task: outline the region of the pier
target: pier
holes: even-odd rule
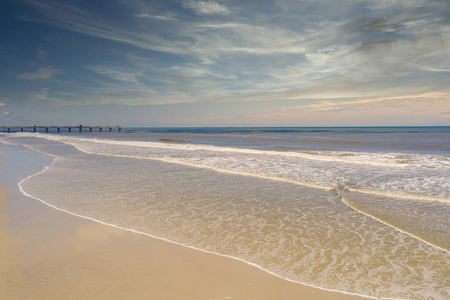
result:
[[[15,132],[44,132],[48,133],[51,132],[55,132],[59,133],[63,131],[64,132],[72,132],[72,129],[81,133],[84,131],[94,132],[93,131],[103,132],[104,129],[110,132],[114,130],[120,132],[122,131],[122,127],[118,125],[114,126],[86,126],[82,125],[74,126],[39,126],[33,125],[35,126],[0,126],[0,131],[6,129],[8,133]]]

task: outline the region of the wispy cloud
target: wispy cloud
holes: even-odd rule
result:
[[[184,2],[184,6],[187,8],[193,9],[197,14],[205,14],[209,15],[213,14],[226,15],[230,14],[231,12],[227,7],[214,1],[198,1],[190,0]]]
[[[170,28],[161,27],[160,31],[149,31],[138,28],[125,26],[116,20],[95,13],[75,6],[68,3],[63,3],[59,1],[43,1],[39,2],[33,1],[29,1],[30,5],[40,12],[44,18],[36,20],[31,18],[31,20],[45,23],[79,33],[87,35],[119,42],[135,46],[140,48],[169,53],[183,54],[193,44],[177,38],[170,39],[163,37],[165,32],[170,32]],[[123,17],[131,17],[126,15]]]
[[[35,101],[39,101],[48,100],[49,92],[49,88],[41,88],[40,90],[32,92],[31,97],[31,99]]]
[[[17,75],[16,77],[20,79],[27,80],[42,80],[49,79],[56,76],[60,75],[64,73],[63,70],[55,68],[51,66],[50,66],[46,68],[41,68],[34,72],[28,72]]]
[[[317,103],[295,107],[287,108],[287,110],[305,110],[321,112],[344,111],[370,110],[371,109],[384,107],[389,108],[399,107],[402,108],[427,105],[432,105],[433,109],[439,109],[450,108],[450,93],[424,93],[426,94],[379,98],[365,99],[349,100],[345,101],[339,100],[323,100]]]
[[[450,108],[450,93],[426,93],[426,94],[396,97],[365,99],[339,100],[323,100],[316,104],[314,100],[308,100],[311,104],[292,106],[285,102],[285,108],[271,107],[264,108],[261,104],[261,109],[246,114],[240,117],[244,122],[242,125],[252,126],[252,124],[258,124],[262,126],[349,126],[361,125],[372,126],[389,125],[393,126],[406,125],[446,125],[449,121],[446,113]]]
[[[97,65],[99,66],[86,66],[85,68],[90,70],[96,73],[107,77],[123,83],[140,85],[141,83],[139,79],[143,74],[142,70],[120,67],[103,66]]]
[[[0,103],[0,107],[6,106],[6,104],[1,102]]]
[[[156,15],[149,13],[140,13],[135,15],[137,16],[135,17],[141,18],[145,18],[161,20],[174,21],[179,21],[178,19],[168,16],[160,15]]]
[[[38,59],[42,60],[46,59],[48,55],[47,51],[46,51],[43,49],[39,47],[36,51],[37,53]]]

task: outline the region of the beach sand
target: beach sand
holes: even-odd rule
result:
[[[16,191],[0,188],[0,299],[207,299],[368,299],[360,297],[325,291],[286,281],[239,261],[191,249],[160,240],[122,230],[60,212],[33,199],[22,196]]]

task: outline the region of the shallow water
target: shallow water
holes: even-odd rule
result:
[[[58,158],[46,171],[22,183],[24,191],[62,209],[208,251],[243,259],[281,277],[323,288],[377,297],[419,299],[448,299],[450,295],[450,162],[448,145],[449,131],[441,128],[380,128],[325,129],[210,129],[130,129],[121,134],[12,134],[0,136],[0,141],[28,146]]]

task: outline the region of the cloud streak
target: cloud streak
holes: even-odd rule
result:
[[[426,125],[445,125],[449,123],[450,119],[446,113],[450,108],[450,93],[426,93],[426,94],[397,97],[365,99],[339,100],[323,100],[318,103],[314,103],[305,105],[293,106],[287,105],[283,108],[265,108],[239,116],[246,123],[241,126],[251,126],[256,123],[260,126],[355,126],[355,124],[369,126],[398,126],[405,125],[409,126]]]
[[[402,107],[408,105],[417,105],[430,104],[434,105],[434,108],[441,107],[450,107],[450,93],[427,93],[419,95],[412,95],[397,97],[380,98],[370,99],[362,99],[347,101],[342,101],[338,102],[334,101],[321,101],[316,104],[312,104],[305,106],[298,107],[295,109],[303,110],[326,111],[349,110],[355,110],[363,108],[380,106],[395,107]]]
[[[195,1],[191,0],[189,1],[185,1],[184,6],[184,7],[192,9],[198,14],[214,15],[215,14],[223,15],[227,15],[231,13],[231,11],[225,6],[213,1]]]
[[[32,93],[31,99],[35,101],[39,101],[48,100],[49,92],[49,88],[41,88],[40,90],[33,92]]]
[[[17,78],[25,80],[43,80],[50,79],[56,76],[60,75],[64,73],[63,70],[55,68],[51,66],[50,66],[46,68],[41,68],[34,72],[28,72],[17,75]]]
[[[186,53],[186,50],[191,44],[179,39],[169,39],[161,37],[156,32],[152,33],[146,32],[134,27],[125,27],[114,19],[77,7],[68,3],[63,3],[59,1],[28,1],[30,5],[38,11],[44,18],[34,19],[29,20],[45,23],[74,32],[127,44],[140,48],[169,53],[180,54]],[[134,17],[138,16],[142,16],[142,13],[133,14]],[[128,19],[132,16],[126,16]]]

